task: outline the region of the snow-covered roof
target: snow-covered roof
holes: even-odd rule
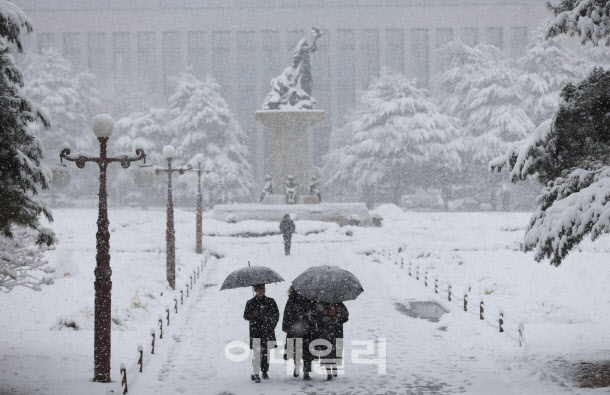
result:
[[[465,5],[492,4],[502,5],[519,4],[545,4],[546,0],[329,0],[221,0],[106,0],[102,1],[98,0],[13,0],[19,7],[25,10],[80,10],[109,9],[145,9],[200,8],[270,8],[321,7],[358,7],[367,6],[371,7],[394,6],[433,5],[454,5],[458,6]]]

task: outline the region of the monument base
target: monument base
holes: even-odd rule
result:
[[[288,205],[288,199],[286,195],[266,195],[261,203],[265,205],[284,205],[284,204]],[[320,202],[318,196],[314,195],[297,195],[296,199],[295,204],[319,204]]]
[[[321,203],[319,204],[241,204],[217,205],[214,209],[211,216],[215,220],[226,221],[229,216],[234,217],[237,221],[252,220],[256,220],[276,222],[280,222],[285,214],[289,214],[293,219],[300,220],[309,220],[330,222],[334,222],[342,226],[349,225],[350,220],[356,219],[360,222],[360,226],[374,226],[365,203]],[[270,195],[273,196],[282,196],[280,195]]]

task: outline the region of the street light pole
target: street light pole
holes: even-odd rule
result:
[[[76,162],[77,168],[83,168],[87,162],[93,162],[98,164],[100,170],[99,183],[99,204],[96,239],[96,257],[95,280],[94,284],[95,292],[94,307],[95,305],[94,328],[94,381],[106,383],[110,381],[111,331],[111,292],[112,286],[111,277],[112,271],[110,265],[110,239],[107,203],[107,166],[113,162],[120,162],[123,168],[128,168],[133,161],[145,160],[146,155],[143,149],[136,149],[136,156],[123,155],[116,157],[107,157],[107,142],[114,129],[114,122],[110,116],[105,114],[100,114],[93,119],[93,130],[100,144],[100,157],[90,157],[79,153],[71,154],[70,146],[64,145],[61,150],[60,159]]]
[[[166,169],[160,168],[155,168],[155,174],[167,173],[168,177],[167,210],[166,243],[166,274],[169,285],[172,289],[175,289],[175,280],[176,276],[175,263],[175,239],[174,218],[174,214],[172,190],[172,173],[177,172],[180,174],[184,174],[187,169],[182,168],[176,169],[172,169],[172,159],[175,154],[175,147],[168,145],[163,148],[163,154],[166,159],[168,164]]]
[[[203,200],[201,182],[202,170],[200,161],[198,161],[197,173],[197,177],[198,181],[197,184],[197,203],[196,226],[196,254],[203,254],[202,239],[202,220]]]

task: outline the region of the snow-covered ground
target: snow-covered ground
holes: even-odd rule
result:
[[[210,258],[192,293],[173,317],[174,294],[165,287],[165,213],[161,210],[110,210],[113,290],[112,378],[118,382],[120,363],[135,364],[138,344],[149,347],[151,330],[167,306],[172,307],[172,321],[142,373],[130,374],[130,394],[185,394],[394,393],[605,393],[607,389],[588,390],[577,388],[566,367],[581,361],[592,362],[606,359],[610,348],[610,304],[609,237],[585,243],[558,268],[534,262],[531,255],[518,250],[529,215],[517,213],[405,213],[391,206],[378,209],[384,216],[384,228],[340,228],[333,224],[299,221],[293,243],[293,256],[284,256],[280,235],[264,236],[278,225],[259,222],[228,224],[206,219],[204,245],[222,259]],[[93,355],[93,270],[95,258],[95,210],[55,210],[56,222],[52,225],[62,244],[46,254],[52,265],[59,267],[56,283],[38,292],[18,289],[0,298],[0,394],[101,394],[117,385],[91,383]],[[366,291],[355,301],[346,302],[351,317],[345,326],[345,369],[336,381],[326,382],[324,374],[316,374],[309,384],[291,375],[278,352],[270,370],[271,380],[256,385],[249,380],[250,359],[235,363],[227,358],[224,351],[229,341],[247,341],[248,328],[242,317],[245,301],[253,296],[250,289],[218,291],[225,275],[249,262],[275,268],[288,282],[267,286],[267,292],[283,310],[290,281],[310,265],[336,264],[358,275]],[[194,212],[176,211],[176,233],[179,274],[178,287],[183,289],[193,268],[201,265],[203,257],[194,253]],[[399,308],[411,301],[436,301],[449,311],[437,323],[409,317]],[[504,312],[506,333],[499,334],[495,322],[500,309]],[[462,296],[470,286],[470,313],[462,312]],[[517,326],[524,322],[526,345],[519,348]],[[479,321],[478,306],[484,298],[487,321]],[[354,356],[365,352],[365,343],[371,344],[371,354],[359,359]],[[78,330],[57,325],[60,320],[77,324]],[[455,300],[447,302],[447,283],[451,284]],[[433,294],[434,279],[439,278],[440,295]],[[424,272],[428,271],[429,287],[424,287]],[[277,340],[285,339],[278,326]],[[414,278],[419,265],[420,281]],[[410,262],[413,276],[407,275]]]

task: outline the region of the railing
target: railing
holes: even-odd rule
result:
[[[128,394],[130,385],[131,387],[135,381],[139,377],[138,373],[143,373],[145,368],[155,354],[155,348],[157,340],[161,340],[167,337],[167,329],[170,325],[170,313],[172,309],[167,305],[164,311],[165,317],[161,314],[157,322],[158,328],[153,327],[150,331],[151,339],[147,341],[147,345],[145,348],[140,344],[137,345],[137,353],[134,357],[134,363],[127,368],[125,363],[121,363],[120,368],[121,379],[119,385],[115,388],[107,389],[106,395]],[[197,283],[210,257],[210,251],[205,249],[202,263],[193,269],[188,278],[190,281],[185,283],[187,299],[192,293],[193,289],[193,285]],[[175,315],[179,313],[178,304],[178,291],[180,295],[180,305],[183,305],[185,300],[183,290],[175,290],[173,299],[169,300],[174,302],[173,310]],[[165,321],[165,332],[164,329],[164,319]]]
[[[437,294],[444,293],[447,295],[447,302],[457,306],[465,312],[479,317],[479,320],[485,322],[494,328],[500,333],[503,333],[512,339],[518,342],[520,346],[525,346],[524,327],[523,323],[519,322],[516,329],[517,336],[505,331],[505,322],[504,311],[499,308],[497,318],[489,318],[485,311],[485,303],[484,298],[480,300],[478,312],[469,308],[469,295],[472,289],[471,285],[464,289],[462,301],[456,299],[453,290],[453,286],[451,282],[446,280],[439,285],[439,277],[435,276],[434,281],[433,293]],[[420,273],[424,271],[424,286],[428,288],[429,282],[429,270],[418,265],[413,268],[412,262],[408,262],[408,273],[409,277],[415,277],[416,282],[420,280]],[[380,253],[384,258],[398,266],[400,262],[400,269],[405,269],[404,257],[400,256],[402,248],[397,251],[399,252],[394,254],[390,251],[384,250]]]

